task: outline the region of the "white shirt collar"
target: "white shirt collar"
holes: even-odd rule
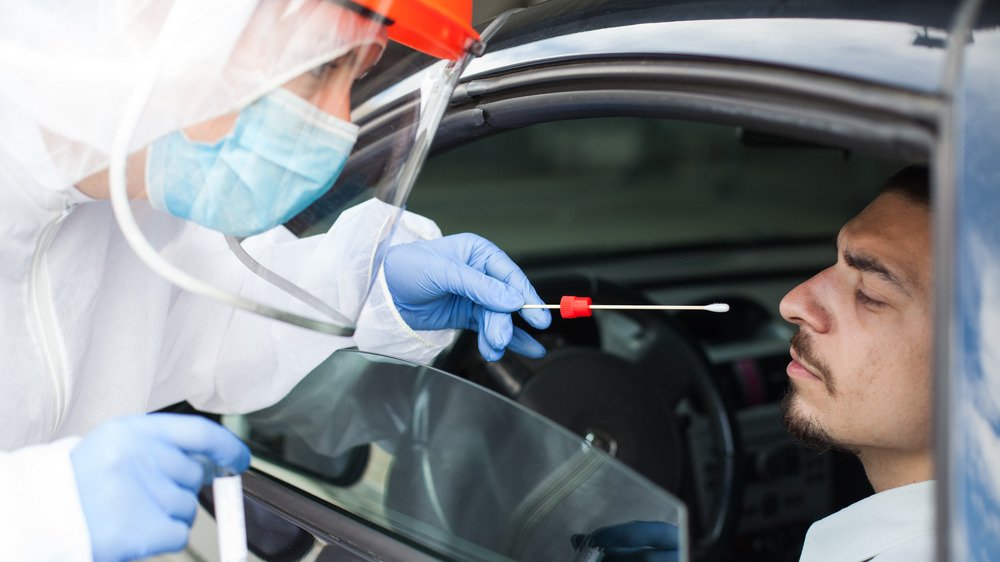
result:
[[[934,481],[931,480],[890,489],[870,496],[816,522],[809,527],[799,562],[851,561],[856,562],[867,560],[888,549],[910,540],[923,538],[934,532],[935,525],[934,506]]]

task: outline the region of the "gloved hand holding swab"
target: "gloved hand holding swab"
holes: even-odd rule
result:
[[[704,305],[594,305],[590,297],[580,297],[567,295],[562,297],[559,304],[526,304],[521,309],[559,309],[562,318],[567,319],[592,316],[592,310],[702,310],[711,312],[722,313],[729,311],[729,305],[725,303],[715,303]]]

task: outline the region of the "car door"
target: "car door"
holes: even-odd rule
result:
[[[993,333],[1000,320],[1000,232],[996,221],[1000,213],[1000,162],[996,157],[1000,141],[1000,108],[995,93],[1000,85],[1000,46],[995,3],[965,2],[949,35],[949,65],[943,79],[949,103],[942,116],[943,134],[937,151],[936,222],[937,339],[935,348],[938,374],[937,398],[939,493],[939,555],[946,560],[988,560],[1000,556],[1000,457],[1000,410],[996,396],[1000,395],[1000,345]]]

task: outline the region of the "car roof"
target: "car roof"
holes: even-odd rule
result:
[[[769,1],[551,0],[511,15],[488,44],[488,56],[474,61],[465,74],[466,78],[539,62],[612,57],[651,57],[724,59],[783,66],[842,76],[925,93],[938,93],[943,75],[948,33],[958,2],[879,2]]]

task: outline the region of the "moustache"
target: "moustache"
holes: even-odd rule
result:
[[[793,335],[790,340],[790,346],[808,369],[821,378],[830,391],[833,392],[833,379],[831,371],[828,365],[821,359],[817,355],[815,350],[814,343],[810,336],[799,328]]]

